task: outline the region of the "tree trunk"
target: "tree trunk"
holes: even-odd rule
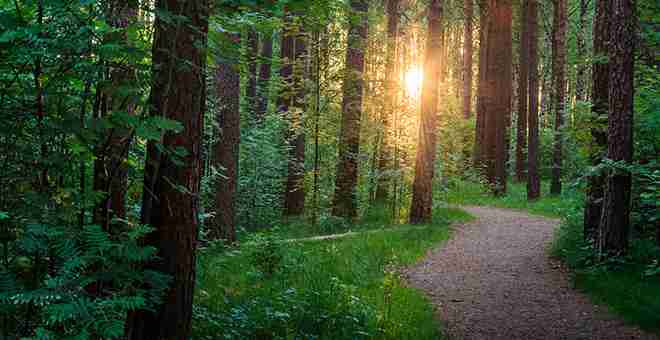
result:
[[[609,89],[609,69],[608,62],[602,59],[609,53],[608,43],[610,35],[610,25],[611,1],[603,0],[597,0],[593,26],[593,52],[596,58],[592,66],[592,113],[596,119],[592,124],[590,131],[592,140],[590,159],[593,166],[598,166],[603,158],[607,144],[607,134],[601,126],[600,120],[607,120]],[[584,218],[584,239],[597,241],[599,226],[601,217],[604,192],[604,176],[600,174],[593,174],[588,177]]]
[[[474,166],[479,173],[485,175],[484,167],[485,165],[485,152],[486,148],[484,147],[485,139],[486,101],[485,103],[486,93],[486,68],[488,56],[488,31],[488,23],[489,19],[488,10],[488,0],[480,0],[480,21],[479,54],[479,73],[477,93],[477,110],[474,153]]]
[[[351,10],[359,17],[350,21],[348,36],[348,43],[346,55],[346,67],[344,75],[342,109],[342,119],[339,140],[339,151],[332,215],[341,217],[352,218],[357,217],[356,187],[358,176],[358,164],[360,137],[360,124],[364,81],[363,77],[364,69],[364,48],[367,40],[368,20],[368,0],[350,0]]]
[[[261,48],[259,72],[257,85],[258,89],[256,115],[257,122],[262,122],[268,109],[269,96],[271,72],[271,63],[273,49],[272,32],[269,32],[264,35]]]
[[[608,145],[607,158],[628,165],[632,163],[633,149],[633,112],[634,90],[634,67],[636,27],[635,5],[633,0],[613,0],[610,23],[609,66],[609,95]],[[606,179],[606,186],[601,223],[601,235],[599,239],[599,246],[600,254],[607,255],[622,255],[627,248],[630,225],[630,202],[632,177],[629,171],[617,169],[612,169]]]
[[[235,225],[235,206],[237,186],[240,133],[240,75],[238,61],[219,57],[215,72],[215,89],[218,100],[216,121],[220,132],[220,137],[213,149],[213,161],[216,168],[221,170],[223,174],[216,179],[215,211],[216,215],[211,223],[210,238],[215,239],[223,239],[231,243],[236,242]],[[240,36],[236,34],[230,34],[228,39],[236,44],[240,44]]]
[[[588,57],[587,55],[586,40],[587,28],[586,19],[588,8],[588,0],[579,0],[579,12],[578,27],[576,36],[577,52],[579,58],[579,62],[577,65],[575,90],[576,96],[576,100],[581,101],[587,101],[587,78],[587,70],[585,61]]]
[[[473,46],[473,0],[465,0],[464,8],[465,12],[464,32],[463,75],[463,116],[468,120],[471,116],[472,85],[472,79],[473,75],[472,68]]]
[[[438,112],[438,87],[442,65],[440,55],[443,43],[442,32],[442,22],[443,8],[440,0],[432,0],[429,6],[428,19],[427,45],[425,55],[424,75],[421,103],[421,118],[414,177],[412,202],[410,210],[410,223],[415,224],[428,223],[432,220],[433,192],[433,183],[436,153],[436,124]]]
[[[552,66],[554,91],[553,100],[553,108],[555,115],[554,133],[553,156],[550,194],[559,195],[561,192],[562,163],[563,155],[563,129],[565,110],[565,97],[566,93],[565,80],[566,54],[566,25],[567,21],[566,0],[553,0],[554,8],[553,33],[553,50]]]
[[[486,68],[486,116],[485,123],[486,135],[485,144],[486,150],[485,154],[487,167],[488,180],[495,195],[503,195],[506,191],[506,160],[507,132],[508,128],[507,117],[510,117],[512,84],[512,41],[511,37],[512,11],[510,0],[489,0],[489,14],[491,18],[488,27],[488,58]]]
[[[183,149],[187,155],[180,157],[168,152],[159,152],[154,143],[150,144],[146,161],[142,221],[156,229],[146,237],[145,244],[157,248],[158,259],[148,264],[149,268],[171,275],[172,281],[162,303],[152,311],[141,310],[130,314],[127,326],[128,339],[183,340],[189,337],[191,328],[193,293],[195,282],[195,256],[198,228],[198,203],[200,164],[200,143],[205,102],[205,83],[206,47],[208,27],[208,3],[204,0],[186,1],[160,0],[155,3],[156,14],[152,55],[154,65],[151,104],[153,108],[152,114],[180,122],[183,128],[179,133],[169,132],[163,137],[162,150]],[[177,20],[178,24],[162,18],[160,13],[166,11],[176,17],[186,18],[183,23]],[[181,63],[189,63],[190,67],[180,68]]]
[[[522,0],[520,10],[521,16],[520,25],[521,23],[519,53],[519,65],[518,88],[518,108],[517,125],[516,148],[516,180],[522,182],[526,180],[525,173],[526,169],[527,127],[527,118],[529,93],[529,51],[530,47],[528,26],[529,22],[527,15],[529,15],[528,4],[528,0]]]
[[[529,66],[528,71],[529,85],[528,89],[529,95],[528,122],[528,151],[527,196],[528,200],[537,200],[540,196],[539,159],[539,128],[538,115],[539,105],[538,98],[539,94],[538,69],[538,17],[537,0],[528,0],[528,6],[527,25],[529,32]]]
[[[294,94],[292,100],[293,107],[289,109],[289,114],[291,119],[291,123],[289,139],[289,146],[288,175],[286,183],[286,188],[284,200],[284,215],[289,216],[295,216],[303,214],[305,201],[304,179],[305,171],[304,165],[305,159],[305,138],[303,120],[304,111],[306,107],[305,102],[305,79],[307,72],[307,46],[303,31],[298,27],[293,40],[292,88],[283,88],[285,92],[293,90]]]
[[[96,159],[94,163],[93,191],[105,193],[103,197],[94,208],[93,215],[93,223],[99,225],[106,231],[110,230],[110,224],[113,218],[124,218],[126,214],[125,203],[125,197],[128,185],[128,168],[125,161],[128,155],[129,148],[132,141],[132,133],[125,127],[119,126],[106,132],[100,144],[95,147]],[[134,114],[135,106],[133,93],[122,91],[132,86],[136,76],[131,65],[124,64],[117,67],[113,67],[109,69],[111,85],[102,91],[104,111],[125,111],[129,114]],[[112,1],[108,9],[108,15],[112,27],[121,30],[120,33],[109,34],[108,39],[119,40],[126,44],[127,40],[125,30],[137,16],[137,9],[130,2],[118,1]]]
[[[388,23],[387,34],[388,40],[386,66],[386,77],[385,108],[382,117],[382,134],[378,167],[378,180],[375,198],[377,202],[382,203],[387,201],[390,188],[392,153],[392,121],[391,116],[395,108],[398,89],[397,74],[398,71],[396,63],[397,43],[398,28],[400,17],[399,8],[400,4],[400,0],[388,0],[387,4],[388,18]]]

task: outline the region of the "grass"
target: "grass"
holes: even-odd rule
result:
[[[660,259],[660,249],[654,249],[652,243],[639,240],[633,241],[629,256],[617,265],[596,265],[593,259],[593,249],[583,242],[582,227],[582,194],[569,188],[560,196],[547,196],[549,183],[544,182],[542,187],[544,196],[533,202],[527,202],[525,185],[516,183],[510,184],[507,196],[497,197],[487,194],[481,185],[468,182],[460,182],[440,196],[452,205],[484,205],[522,210],[533,214],[562,219],[562,225],[557,231],[551,251],[551,255],[559,257],[573,270],[573,279],[576,287],[588,294],[594,303],[607,305],[609,310],[619,315],[630,324],[639,325],[642,329],[660,334],[660,275],[647,276],[643,274],[650,264]]]
[[[549,183],[545,182],[542,183],[542,194],[539,199],[531,202],[527,200],[526,184],[516,183],[509,183],[507,194],[501,197],[495,197],[491,194],[487,192],[482,184],[471,182],[461,181],[454,184],[450,189],[439,196],[450,204],[455,205],[483,205],[520,210],[523,210],[533,214],[555,218],[562,217],[564,212],[580,204],[580,199],[578,194],[573,190],[565,190],[565,193],[559,196],[552,196],[547,194],[549,191]]]
[[[439,209],[434,212],[434,222],[424,226],[390,225],[376,213],[368,214],[360,230],[382,229],[382,232],[361,234],[349,238],[311,242],[281,243],[271,235],[258,236],[237,249],[229,250],[209,250],[201,257],[196,302],[195,333],[198,338],[217,338],[219,333],[230,339],[252,338],[379,339],[440,339],[439,326],[433,315],[432,305],[422,293],[405,285],[398,274],[397,268],[415,263],[431,248],[448,239],[450,235],[449,222],[470,220],[470,215],[458,209]],[[314,232],[298,231],[295,236],[309,236]],[[288,237],[293,234],[288,230],[283,234]]]

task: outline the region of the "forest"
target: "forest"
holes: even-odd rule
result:
[[[660,339],[660,2],[651,0],[0,0],[0,339],[264,339]]]

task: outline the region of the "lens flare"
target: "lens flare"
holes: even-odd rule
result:
[[[421,67],[415,66],[407,70],[405,74],[405,82],[407,95],[410,97],[417,97],[420,95],[423,81],[423,73]]]

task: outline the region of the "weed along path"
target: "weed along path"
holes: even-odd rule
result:
[[[510,210],[485,207],[467,207],[464,209],[478,218],[474,221],[457,227],[453,238],[414,266],[406,269],[406,276],[411,285],[421,289],[429,295],[444,325],[444,331],[449,339],[481,340],[492,339],[593,339],[603,340],[644,339],[658,339],[626,324],[606,311],[605,307],[592,304],[586,296],[574,290],[568,275],[558,262],[549,258],[547,250],[558,220],[534,216]]]

